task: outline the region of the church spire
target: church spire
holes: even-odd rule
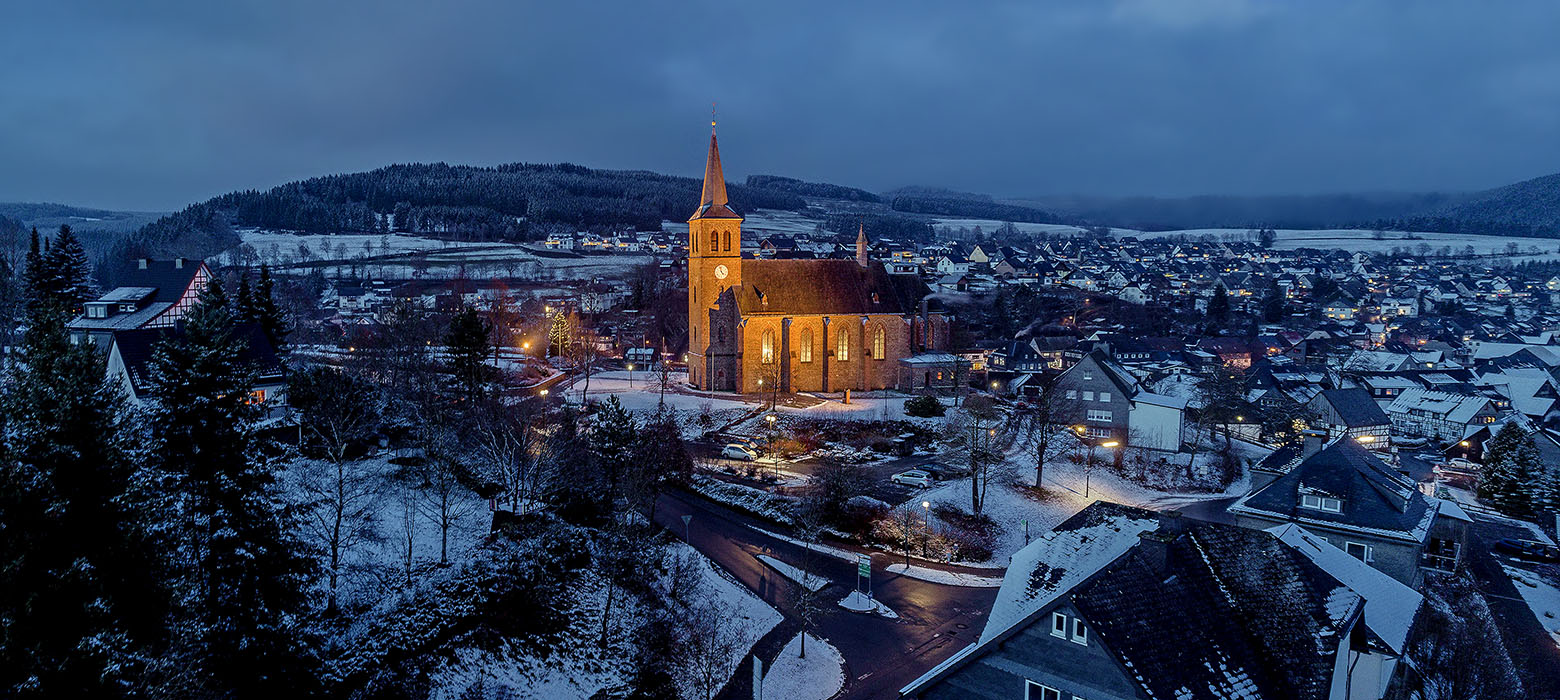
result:
[[[868,244],[864,232],[864,224],[858,224],[858,237],[856,241],[856,260],[859,265],[865,268],[868,264]]]
[[[711,120],[711,135],[704,177],[700,207],[690,219],[709,218],[741,218],[738,214],[729,208],[726,187],[721,164],[715,130],[715,120]]]

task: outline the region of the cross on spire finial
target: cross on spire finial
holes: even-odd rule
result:
[[[716,126],[716,103],[712,101],[711,119],[712,133]]]

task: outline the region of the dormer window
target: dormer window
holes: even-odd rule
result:
[[[1302,495],[1301,505],[1306,508],[1334,513],[1341,513],[1342,500],[1340,499],[1308,494]]]

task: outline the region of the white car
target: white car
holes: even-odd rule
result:
[[[725,446],[720,454],[722,458],[746,461],[754,461],[758,459],[757,453],[740,444],[733,443]]]
[[[891,480],[894,483],[915,486],[924,488],[932,486],[935,482],[934,478],[927,472],[920,470],[909,470],[892,475]]]

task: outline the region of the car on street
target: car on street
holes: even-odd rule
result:
[[[963,477],[969,474],[968,469],[963,468],[953,465],[937,462],[932,462],[917,467],[917,470],[926,472],[936,480],[940,481],[944,481]]]
[[[1528,560],[1553,562],[1560,561],[1560,549],[1547,543],[1531,540],[1509,538],[1499,540],[1494,544],[1493,550],[1515,557]]]
[[[745,461],[754,461],[758,459],[758,453],[741,444],[732,443],[725,446],[722,450],[720,454],[722,458]]]
[[[936,481],[929,472],[917,469],[918,470],[909,470],[895,474],[890,479],[893,483],[907,485],[916,486],[924,488],[932,486]]]

